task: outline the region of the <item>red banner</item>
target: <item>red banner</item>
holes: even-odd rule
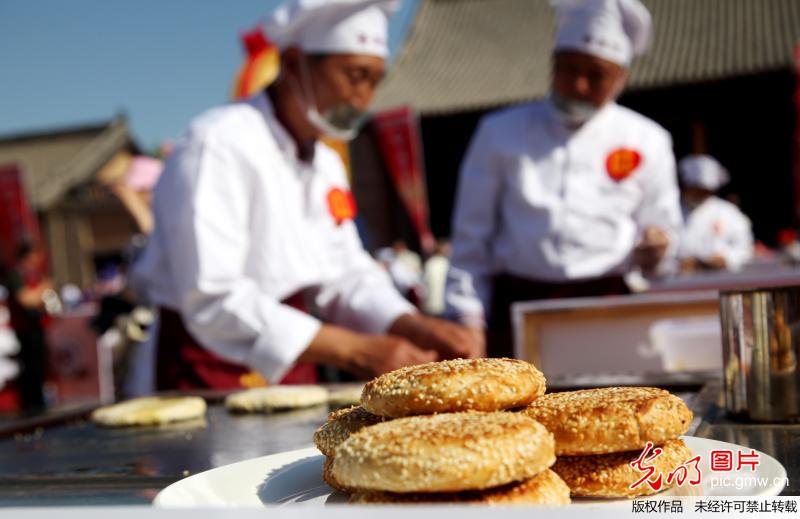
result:
[[[21,168],[14,164],[0,165],[0,261],[7,265],[13,259],[16,249],[23,239],[39,242],[39,231],[37,219],[31,209],[26,196]]]
[[[382,155],[395,187],[404,206],[419,237],[421,247],[426,254],[431,254],[435,246],[435,240],[429,228],[429,215],[427,193],[424,174],[421,139],[417,117],[409,107],[403,107],[376,114],[372,121]]]

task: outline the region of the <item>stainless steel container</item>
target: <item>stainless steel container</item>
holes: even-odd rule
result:
[[[800,421],[800,378],[798,374],[797,358],[800,353],[800,286],[791,286],[748,290],[726,291],[720,293],[720,311],[722,331],[725,401],[727,410],[736,416],[758,422],[789,422]]]

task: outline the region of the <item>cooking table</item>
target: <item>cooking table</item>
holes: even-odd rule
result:
[[[260,456],[311,446],[313,433],[324,421],[330,410],[326,405],[301,410],[263,415],[233,415],[224,409],[221,394],[204,394],[210,403],[205,421],[159,427],[114,429],[97,427],[86,419],[87,411],[74,410],[62,421],[51,420],[35,426],[29,421],[24,432],[11,433],[13,422],[0,424],[0,459],[0,506],[129,505],[148,505],[160,490],[177,480],[212,468]],[[772,455],[786,466],[790,482],[783,495],[800,495],[800,425],[738,423],[727,418],[721,407],[721,385],[717,379],[698,386],[667,387],[686,400],[696,415],[689,434],[748,446]]]

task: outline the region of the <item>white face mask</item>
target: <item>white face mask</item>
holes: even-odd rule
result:
[[[572,99],[565,97],[553,90],[549,96],[552,103],[565,123],[571,126],[578,126],[582,125],[588,121],[598,113],[600,109],[596,107],[591,103]]]
[[[305,56],[301,60],[302,90],[306,105],[306,117],[320,132],[333,139],[345,141],[351,140],[357,136],[359,130],[366,118],[366,113],[354,107],[348,103],[340,103],[320,113],[316,105]]]

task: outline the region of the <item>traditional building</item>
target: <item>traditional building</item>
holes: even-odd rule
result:
[[[110,188],[124,176],[131,158],[138,150],[130,134],[125,117],[119,117],[109,122],[90,126],[67,128],[4,137],[0,137],[0,165],[14,164],[23,172],[23,182],[28,199],[28,204],[38,216],[41,237],[48,251],[51,275],[57,284],[72,283],[85,287],[90,286],[95,279],[95,268],[105,260],[118,257],[137,231],[136,224],[125,206]]]

